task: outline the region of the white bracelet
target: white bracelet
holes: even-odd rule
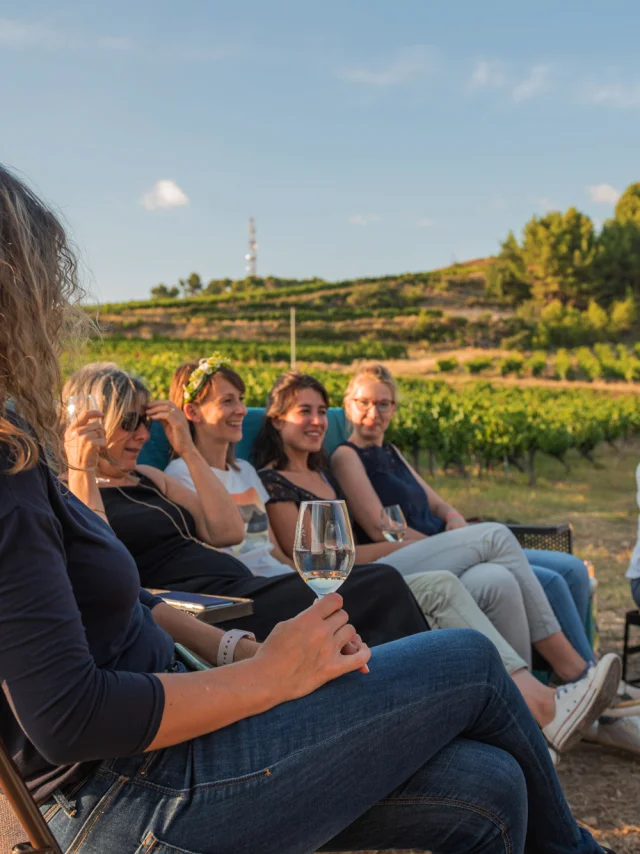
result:
[[[250,632],[237,629],[232,629],[224,634],[220,641],[217,654],[217,666],[219,667],[233,663],[235,649],[239,641],[245,637],[255,641],[256,639],[254,634]]]

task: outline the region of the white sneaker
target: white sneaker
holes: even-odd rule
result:
[[[584,734],[585,741],[596,743],[607,747],[616,748],[640,756],[640,716],[636,716],[612,720],[604,718],[592,725]]]
[[[611,707],[605,712],[606,716],[616,719],[640,715],[640,687],[621,681],[618,688],[616,697],[613,702]]]
[[[559,753],[565,752],[580,740],[584,731],[608,709],[616,695],[621,673],[621,662],[617,655],[609,653],[601,658],[598,663],[590,668],[586,676],[576,682],[561,686],[556,690],[556,716],[543,730],[545,737],[550,745]]]

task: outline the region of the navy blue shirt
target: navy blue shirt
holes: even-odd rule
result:
[[[43,460],[30,470],[10,475],[6,447],[0,447],[0,736],[36,799],[41,801],[62,784],[75,782],[85,776],[99,760],[142,753],[156,736],[164,708],[164,692],[160,680],[153,674],[169,669],[175,643],[154,621],[150,611],[160,600],[142,591],[135,562],[107,524],[60,485]]]
[[[432,512],[424,489],[393,445],[385,442],[381,447],[372,445],[361,448],[349,442],[341,443],[356,451],[362,462],[369,478],[383,506],[400,505],[407,521],[408,526],[428,536],[440,533],[445,530],[446,523]],[[359,537],[366,537],[363,531],[359,530]],[[370,542],[369,538],[359,540],[363,542]]]

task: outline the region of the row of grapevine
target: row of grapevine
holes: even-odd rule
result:
[[[536,454],[545,453],[562,460],[571,448],[588,458],[601,442],[613,442],[640,434],[640,397],[635,394],[614,395],[589,389],[552,388],[504,386],[481,381],[456,388],[440,380],[400,379],[400,404],[390,432],[390,439],[404,449],[425,451],[442,466],[453,464],[464,466],[472,462],[485,468],[508,461],[528,471],[532,481]],[[106,340],[101,351],[95,350],[92,357],[114,359],[123,367],[144,377],[154,397],[166,397],[174,368],[192,353],[162,350],[150,352],[140,348],[140,342],[131,342],[114,353]],[[281,368],[263,363],[248,367],[236,353],[235,347],[225,352],[232,355],[247,385],[246,403],[251,406],[261,406]],[[328,389],[333,405],[340,405],[348,378],[345,373],[321,369],[315,373]]]

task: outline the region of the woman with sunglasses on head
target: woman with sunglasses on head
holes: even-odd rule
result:
[[[445,541],[444,552],[435,541],[420,534],[407,543],[370,542],[356,547],[356,560],[382,560],[400,571],[426,614],[429,609],[431,572],[445,570],[460,577],[464,584],[464,573],[503,572],[506,583],[493,587],[500,614],[506,611],[499,598],[507,593],[509,620],[503,621],[504,631],[487,633],[497,645],[507,667],[552,746],[558,753],[569,749],[612,700],[619,680],[620,662],[616,655],[607,655],[596,665],[581,657],[567,640],[515,537],[502,525],[477,525],[473,542],[466,532],[452,532]],[[267,508],[276,536],[287,556],[292,553],[298,510],[301,501],[342,497],[340,487],[329,472],[322,445],[327,426],[328,395],[321,383],[312,377],[291,370],[280,377],[270,392],[264,424],[255,444],[259,472],[270,498]],[[540,684],[530,672],[532,644],[546,658],[560,676],[569,683],[556,692]],[[477,608],[458,615],[483,632],[487,621],[479,624]],[[360,503],[366,500],[365,490],[348,501],[357,521]]]
[[[418,848],[442,854],[524,854],[525,850],[558,854],[602,854],[604,849],[573,819],[538,730],[490,644],[475,632],[423,633],[371,651],[365,647],[345,649],[357,639],[337,594],[330,594],[297,617],[278,626],[262,646],[243,637],[234,656],[222,656],[221,667],[190,674],[174,660],[174,642],[197,645],[215,658],[225,636],[141,591],[134,561],[106,523],[58,482],[48,460],[67,466],[59,428],[60,378],[59,355],[71,329],[84,322],[74,257],[58,219],[22,182],[0,166],[0,632],[0,735],[63,851],[87,854],[120,854],[124,852],[224,854],[309,854],[318,850]],[[100,413],[92,409],[80,415],[68,443],[86,448],[85,469],[94,466],[107,438],[90,425]]]
[[[253,615],[228,622],[230,626],[250,631],[263,640],[278,622],[293,617],[313,602],[314,595],[286,565],[266,576],[257,576],[227,549],[245,541],[245,526],[238,507],[193,440],[191,425],[180,408],[170,401],[151,401],[144,383],[110,363],[96,363],[82,368],[67,381],[64,390],[65,400],[74,395],[92,395],[104,414],[105,447],[95,448],[93,466],[82,466],[76,455],[87,457],[91,437],[75,436],[73,423],[67,430],[68,453],[70,457],[69,484],[73,492],[92,509],[101,512],[135,559],[143,587],[252,598],[255,607]],[[427,627],[423,615],[399,574],[389,567],[380,565],[368,568],[375,573],[375,592],[371,594],[367,569],[355,567],[341,591],[362,639],[372,646],[424,631]],[[152,420],[161,421],[175,454],[180,458],[196,490],[190,488],[160,469],[136,463],[140,450],[149,437],[149,427]],[[206,380],[196,366],[192,383],[201,386]]]

